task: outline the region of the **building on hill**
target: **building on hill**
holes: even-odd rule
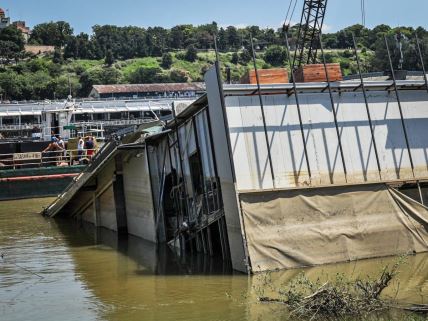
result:
[[[26,22],[24,21],[16,21],[12,23],[18,30],[20,30],[24,38],[24,40],[27,44],[29,38],[31,34],[31,32],[30,28],[26,26]],[[11,21],[10,17],[6,17],[6,13],[1,7],[0,10],[0,30],[5,28],[11,25]]]
[[[24,21],[16,21],[12,24],[19,30],[20,30],[24,38],[25,42],[26,43],[27,43],[31,34],[31,32],[30,28],[26,26],[26,22]]]
[[[161,83],[157,84],[131,84],[109,85],[94,85],[89,97],[97,99],[109,98],[124,99],[151,98],[189,98],[196,97],[204,93],[205,89],[203,83]]]
[[[3,29],[9,26],[10,24],[10,17],[7,17],[5,12],[1,7],[0,10],[0,29]]]

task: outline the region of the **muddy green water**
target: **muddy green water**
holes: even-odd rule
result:
[[[82,320],[119,320],[123,321],[142,320],[252,320],[291,320],[284,306],[260,304],[256,299],[256,293],[262,291],[269,295],[269,289],[264,286],[264,277],[252,277],[232,272],[227,264],[202,256],[188,261],[179,259],[167,249],[159,248],[136,238],[118,242],[115,234],[105,230],[97,230],[87,226],[80,226],[73,222],[46,219],[37,214],[50,199],[7,202],[0,202],[0,252],[5,255],[0,260],[0,321],[28,320],[61,321]],[[400,276],[384,295],[397,297],[401,303],[428,303],[428,254],[409,258],[408,264],[402,267]],[[352,277],[359,275],[376,275],[384,265],[395,261],[391,258],[307,269],[306,273],[312,278],[329,278],[340,272]],[[298,275],[301,271],[286,271],[271,274],[273,285],[285,284]],[[405,315],[392,311],[375,319],[390,320],[414,319],[414,315]]]

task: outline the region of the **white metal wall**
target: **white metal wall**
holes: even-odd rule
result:
[[[279,95],[271,95],[263,97],[270,148],[274,170],[275,181],[273,181],[269,165],[268,152],[258,96],[234,96],[226,97],[226,105],[238,190],[253,190],[310,186],[317,186],[346,183],[375,182],[380,180],[372,138],[365,105],[362,93],[348,93],[334,94],[334,100],[337,112],[340,135],[342,141],[345,164],[348,174],[346,179],[342,162],[330,99],[327,93],[307,93],[299,95],[305,137],[312,176],[310,181],[304,153],[304,146],[299,123],[295,96]],[[382,180],[392,180],[413,178],[409,157],[395,94],[384,91],[368,92],[370,112],[373,120],[375,136],[381,169]],[[417,178],[428,177],[428,141],[426,137],[428,133],[428,95],[426,91],[401,91],[400,96]]]

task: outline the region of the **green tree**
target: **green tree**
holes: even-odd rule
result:
[[[197,52],[196,48],[192,45],[187,48],[187,49],[184,57],[186,61],[193,62],[195,62],[197,58]]]
[[[169,53],[164,53],[162,57],[161,66],[162,68],[166,69],[170,69],[173,63],[173,58],[171,54]]]
[[[265,61],[273,66],[283,66],[287,58],[287,53],[284,47],[278,46],[274,45],[276,46],[272,46],[267,49],[264,55],[264,59]]]
[[[239,54],[239,61],[242,65],[246,65],[252,60],[252,56],[249,50],[245,49]]]
[[[136,70],[128,75],[127,81],[130,83],[134,84],[151,83],[160,83],[168,81],[160,68],[149,68],[141,67]]]
[[[60,47],[55,47],[55,49],[53,55],[52,61],[56,64],[62,64],[63,62],[63,56],[62,51]]]
[[[10,26],[0,30],[0,59],[4,61],[17,60],[20,56],[24,49],[24,39],[21,32],[14,26]]]
[[[169,80],[172,82],[181,83],[188,82],[190,79],[189,75],[187,74],[189,73],[184,70],[176,69],[172,69],[169,75]]]
[[[98,85],[117,84],[121,82],[122,75],[120,71],[112,67],[104,68],[98,67],[90,69],[85,72],[81,75],[79,80],[80,86],[79,95],[82,97],[87,97],[92,89],[92,85]]]
[[[239,62],[239,56],[237,52],[234,52],[232,55],[231,59],[231,63],[237,65]]]
[[[107,66],[111,67],[115,61],[112,50],[110,49],[109,48],[106,52],[105,60],[104,61]]]
[[[226,36],[227,44],[229,49],[239,49],[239,48],[241,44],[241,38],[239,34],[237,29],[233,26],[229,26],[226,30]]]
[[[33,28],[32,33],[29,42],[44,45],[48,45],[61,47],[64,46],[73,34],[73,30],[70,25],[70,24],[64,21],[54,22],[44,23],[37,25]]]

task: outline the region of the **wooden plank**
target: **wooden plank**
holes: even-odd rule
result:
[[[327,80],[325,69],[323,64],[313,64],[311,65],[306,65],[301,67],[295,72],[296,82],[326,82]],[[341,72],[340,64],[336,63],[332,64],[327,64],[327,68],[330,82],[341,81],[343,80],[342,70]]]
[[[277,68],[275,69],[262,69],[258,70],[260,84],[274,84],[289,83],[289,78],[287,69],[283,68]],[[257,84],[257,78],[254,70],[251,70],[245,74],[241,79],[241,84]]]

